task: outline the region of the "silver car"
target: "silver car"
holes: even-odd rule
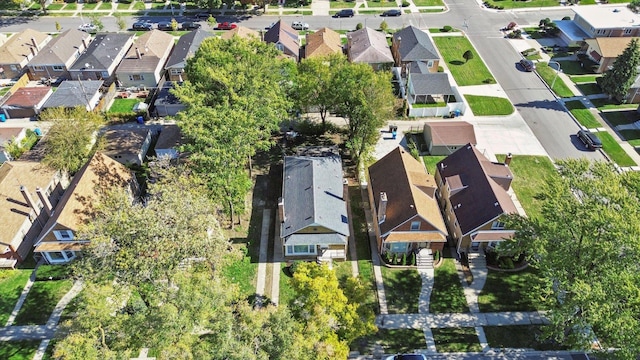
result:
[[[296,30],[308,30],[309,28],[309,24],[300,22],[298,21],[296,21],[292,23],[292,28]]]

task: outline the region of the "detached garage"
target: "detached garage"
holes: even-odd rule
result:
[[[9,97],[5,103],[1,107],[2,111],[7,118],[33,118],[37,116],[46,100],[51,96],[52,92],[51,87],[24,87],[19,89]]]
[[[425,123],[423,135],[430,155],[450,155],[458,149],[465,146],[470,143],[475,146],[477,143],[473,125],[464,121],[434,121]]]

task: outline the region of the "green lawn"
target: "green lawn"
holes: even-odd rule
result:
[[[334,1],[331,1],[330,4],[330,8],[333,9],[352,8],[355,6],[355,2]]]
[[[371,249],[368,235],[368,231],[363,206],[362,197],[360,193],[360,189],[358,185],[349,187],[349,195],[352,214],[351,221],[353,225],[354,232],[354,236],[356,240],[356,250],[358,262],[358,267],[361,280],[368,286],[370,290],[367,301],[376,312],[377,308],[377,303],[375,291],[375,279],[373,271],[373,266],[371,256]]]
[[[434,37],[433,39],[457,84],[460,86],[475,85],[479,85],[496,82],[480,57],[467,38],[463,36],[447,37]],[[466,63],[463,55],[468,49],[472,52],[473,58]]]
[[[65,280],[41,281],[36,281],[33,285],[24,303],[15,320],[15,325],[44,325],[48,320],[53,310],[62,297],[70,290],[73,284],[71,280]]]
[[[614,138],[607,132],[599,132],[595,134],[601,139],[603,145],[603,149],[611,159],[614,162],[620,166],[624,167],[629,166],[636,166],[637,164],[628,155],[622,148]]]
[[[603,99],[592,99],[591,101],[594,106],[601,110],[611,110],[634,109],[638,108],[638,104],[619,103],[615,100]]]
[[[134,105],[141,101],[138,99],[119,99],[114,99],[111,107],[109,108],[108,113],[133,113],[133,109]]]
[[[535,218],[540,217],[543,201],[540,197],[545,184],[550,177],[558,176],[554,166],[548,157],[542,156],[514,155],[512,160],[509,166],[514,175],[512,186],[518,199],[529,217]],[[498,159],[503,159],[505,155],[497,155]]]
[[[634,110],[623,110],[619,111],[611,111],[603,112],[602,115],[607,121],[611,126],[615,126],[625,124],[630,124],[640,119],[640,115]]]
[[[542,334],[540,326],[534,325],[513,325],[509,326],[485,326],[484,330],[487,340],[489,346],[493,348],[519,348],[517,349],[527,348],[540,351],[551,350],[566,350],[567,348],[555,343],[538,340]]]
[[[443,1],[441,0],[413,0],[414,4],[419,7],[426,6],[443,6]]]
[[[598,76],[587,69],[586,69],[581,66],[581,62],[578,61],[562,60],[557,62],[561,65],[562,72],[570,76],[579,75],[585,75]]]
[[[601,88],[594,82],[590,83],[581,83],[576,85],[583,95],[588,96],[588,95],[601,94],[602,92]]]
[[[460,280],[453,259],[447,258],[442,265],[435,269],[435,275],[434,284],[430,299],[429,313],[464,313],[469,312],[469,310]]]
[[[426,343],[423,331],[420,329],[395,329],[391,330],[385,329],[379,329],[377,333],[369,336],[357,339],[350,345],[351,350],[356,350],[363,354],[372,354],[376,344],[381,345],[385,352],[389,354],[396,353],[407,353],[412,352],[416,349],[426,348]]]
[[[535,270],[530,267],[526,269],[518,272],[501,272],[489,270],[486,283],[478,299],[479,307],[481,312],[529,311],[539,310],[540,306],[537,296],[536,290],[541,283],[541,279]]]
[[[388,310],[390,314],[414,313],[418,313],[418,298],[421,290],[422,282],[417,270],[413,269],[394,269],[383,266],[381,267],[387,302]]]
[[[130,6],[130,3],[127,3],[119,2],[117,6],[117,9],[120,10],[128,10]],[[109,5],[111,5],[110,3]]]
[[[64,10],[77,10],[77,4],[74,2],[69,2],[71,3],[67,3],[66,8],[65,6]]]
[[[439,28],[429,28],[429,33],[447,33],[447,31],[444,31],[443,27]],[[448,32],[451,33],[459,32],[460,30],[453,28],[452,29],[452,30]]]
[[[136,1],[133,6],[133,10],[145,10],[145,6],[144,2],[138,1]]]
[[[577,84],[582,83],[587,83],[596,82],[597,77],[598,78],[602,76],[600,75],[573,75],[575,76],[570,76],[571,80],[575,83]]]
[[[98,3],[84,3],[83,6],[83,10],[94,10],[96,7]],[[111,6],[111,3],[109,3],[109,6]],[[105,4],[107,3],[102,3]]]
[[[578,121],[582,125],[589,129],[593,128],[597,128],[601,126],[600,122],[594,116],[589,109],[585,108],[581,101],[577,100],[565,102],[565,106]]]
[[[387,7],[397,7],[397,6],[394,0],[392,3],[391,1],[367,1],[368,8]]]
[[[472,111],[475,116],[487,116],[508,115],[514,113],[514,108],[509,99],[505,98],[488,96],[474,95],[464,95]]]
[[[47,8],[47,10],[60,10],[67,4],[61,3],[52,3],[54,4],[50,4]]]
[[[104,2],[100,5],[99,10],[108,10],[112,9],[112,4],[107,2]],[[84,9],[84,6],[83,7]],[[118,8],[119,10],[119,7]]]
[[[255,293],[256,289],[253,279],[257,273],[257,263],[252,262],[251,256],[247,255],[241,259],[233,262],[222,270],[222,274],[231,282],[235,284],[239,287],[240,293],[243,297],[247,297]]]
[[[425,108],[438,107],[442,107],[446,106],[446,102],[442,101],[441,102],[427,103],[415,103],[410,105],[414,108]]]
[[[445,156],[423,156],[423,161],[426,167],[429,174],[435,175],[437,163],[447,157]]]
[[[557,76],[556,69],[548,66],[547,62],[538,62],[536,65],[536,70],[538,73],[549,86],[554,85],[552,89],[559,97],[573,97],[574,95],[564,82],[561,77]]]
[[[640,146],[640,130],[621,130],[622,131],[619,131],[620,135],[631,145],[635,147]]]
[[[281,263],[281,267],[279,287],[279,303],[290,305],[291,301],[295,299],[295,292],[292,287],[290,282],[291,276],[285,262]]]
[[[40,344],[41,340],[24,340],[22,341],[0,342],[0,358],[7,360],[29,360],[33,359],[36,351]]]
[[[477,334],[474,328],[468,327],[462,328],[436,328],[432,329],[433,336],[437,351],[441,353],[444,352],[480,352],[483,348],[479,345]]]
[[[33,271],[29,269],[19,270],[3,270],[0,274],[0,326],[4,326],[8,319],[16,304],[16,302],[20,296],[32,272]]]
[[[505,1],[487,0],[488,3],[496,6],[500,6],[505,9],[526,8],[552,7],[558,6],[560,1],[556,0],[534,0],[525,2],[523,1]]]

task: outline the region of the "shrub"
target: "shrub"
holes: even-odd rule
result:
[[[441,254],[439,250],[435,250],[437,251],[434,254],[434,261],[437,262],[440,260]]]
[[[380,25],[380,30],[384,32],[385,31],[388,29],[388,25],[386,21],[382,21]]]
[[[402,7],[408,7],[410,5],[408,1],[404,0],[402,2]]]
[[[406,266],[407,262],[407,258],[406,253],[403,253],[402,257],[401,262],[403,266]]]
[[[438,66],[437,72],[442,73],[440,72],[444,72],[444,68],[442,66]]]
[[[571,20],[571,17],[570,16],[566,16],[561,19],[563,20]]]
[[[512,259],[508,257],[503,257],[499,259],[499,267],[503,269],[512,269],[514,268],[514,264]]]
[[[450,32],[454,29],[450,26],[448,25],[445,25],[444,27],[443,25],[442,32]]]
[[[292,275],[294,274],[296,270],[300,265],[303,261],[297,260],[295,260],[289,267],[289,271],[291,274]]]
[[[356,26],[356,30],[359,30],[363,28],[363,24],[362,23],[358,23]]]
[[[410,258],[410,265],[415,266],[416,264],[416,253],[414,252],[412,252]]]
[[[496,81],[492,78],[488,78],[484,80],[483,79],[483,83],[487,84],[491,84],[495,82]]]
[[[385,255],[385,259],[386,263],[391,263],[392,261],[392,254],[389,252],[387,252],[383,255]]]
[[[398,260],[398,256],[397,253],[393,253],[392,262],[392,264],[395,264],[393,265],[397,264]]]

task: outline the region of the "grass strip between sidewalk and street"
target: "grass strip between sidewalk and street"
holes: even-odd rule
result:
[[[437,351],[440,352],[479,352],[483,350],[479,343],[477,334],[474,328],[470,327],[463,327],[461,328],[436,328],[432,329],[433,336]]]
[[[549,66],[547,62],[538,62],[536,65],[536,71],[547,84],[550,88],[553,84],[552,90],[556,93],[556,95],[562,98],[567,97],[573,97],[574,94],[565,83],[562,77],[558,76],[558,72],[553,68]]]
[[[590,110],[586,108],[582,102],[578,100],[572,100],[564,103],[566,107],[570,112],[578,121],[582,125],[588,129],[597,128],[602,126]]]
[[[614,162],[618,165],[622,167],[634,166],[638,165],[635,162],[618,143],[612,135],[607,132],[599,132],[595,134],[602,140],[603,150],[610,158]]]
[[[539,351],[552,350],[568,350],[559,344],[552,341],[546,341],[540,340],[542,333],[541,327],[537,325],[510,325],[508,326],[485,326],[484,329],[488,344],[492,348],[514,348],[521,349],[525,348],[532,349]]]

